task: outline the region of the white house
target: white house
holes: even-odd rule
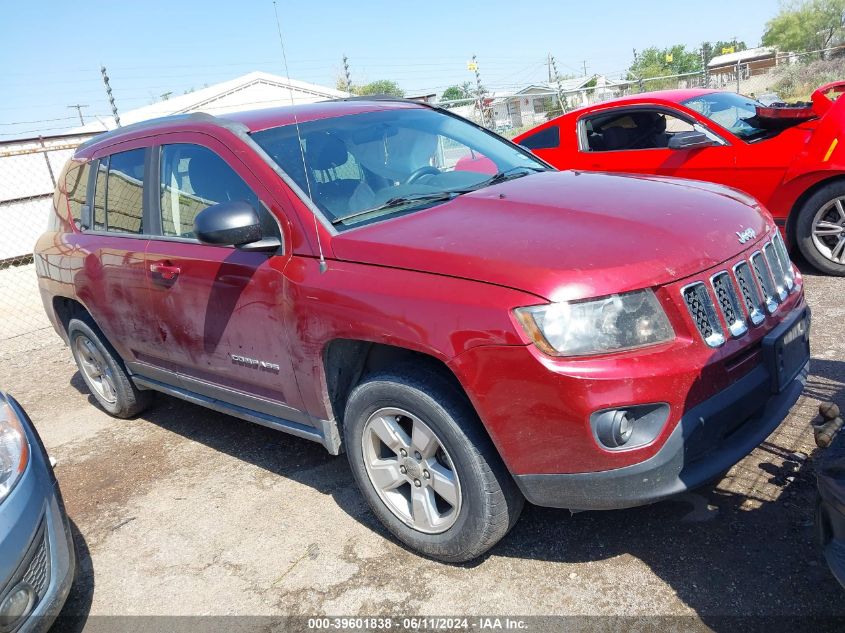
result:
[[[564,109],[568,110],[611,98],[618,95],[623,83],[607,79],[604,75],[593,75],[563,80],[559,82],[531,84],[515,92],[493,94],[489,106],[492,111],[493,124],[496,129],[519,128],[534,126],[546,121],[550,113],[560,112],[559,94],[565,98]]]

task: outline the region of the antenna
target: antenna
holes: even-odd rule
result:
[[[289,83],[289,93],[302,163],[305,174],[307,191],[309,198],[313,201],[310,178],[306,161],[296,109],[286,55],[282,32],[279,19],[276,0],[273,0],[274,12],[286,76]],[[314,225],[320,261],[319,268],[321,273],[325,273],[328,268],[324,255],[322,247],[317,217],[314,213]]]

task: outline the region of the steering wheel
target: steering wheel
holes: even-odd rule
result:
[[[435,167],[427,165],[417,169],[413,171],[407,179],[406,178],[405,184],[411,184],[415,182],[425,175],[437,175],[441,173],[441,171]]]

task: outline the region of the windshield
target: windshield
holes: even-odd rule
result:
[[[333,224],[341,229],[445,202],[456,196],[499,181],[549,169],[532,155],[458,118],[427,108],[402,108],[351,115],[300,123],[301,148],[297,138],[296,125],[287,125],[253,133],[252,138],[296,183]]]
[[[754,99],[730,92],[714,92],[683,101],[682,104],[708,118],[740,138],[747,140],[766,135],[771,132],[755,125],[756,107],[762,104]]]

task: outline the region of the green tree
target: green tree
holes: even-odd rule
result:
[[[698,50],[687,50],[684,45],[679,44],[668,48],[649,47],[638,54],[635,61],[628,70],[628,79],[646,79],[656,77],[701,71],[701,57]]]
[[[363,85],[352,85],[350,91],[356,95],[387,95],[399,97],[404,97],[405,91],[394,81],[385,79],[373,81]]]
[[[845,0],[795,0],[782,5],[780,12],[773,18],[767,22],[762,41],[764,45],[777,47],[781,51],[805,51],[822,49],[829,47],[845,25]]]
[[[440,101],[452,101],[472,98],[473,96],[470,82],[465,82],[461,85],[454,85],[445,89],[441,95]]]

